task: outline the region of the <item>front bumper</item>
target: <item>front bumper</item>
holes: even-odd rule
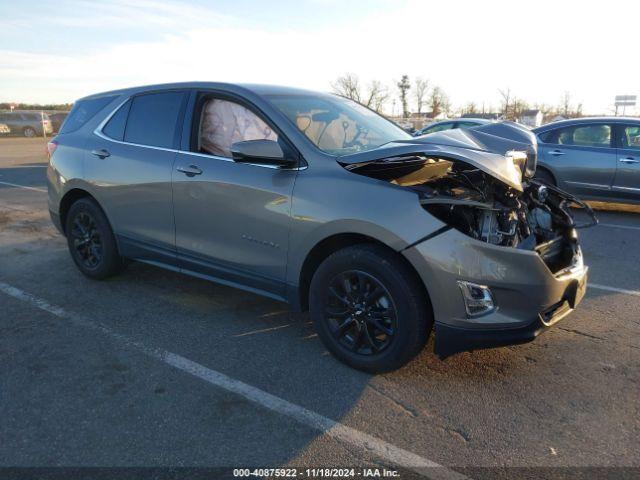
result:
[[[575,309],[582,299],[586,290],[588,269],[582,265],[581,253],[571,268],[555,274],[551,272],[537,252],[497,246],[475,240],[453,229],[403,251],[419,273],[429,293],[435,320],[435,352],[443,357],[462,351],[528,342]],[[495,301],[496,309],[482,316],[470,318],[467,314],[457,281],[461,280],[489,286]]]

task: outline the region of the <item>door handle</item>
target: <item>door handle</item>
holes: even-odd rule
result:
[[[196,175],[199,175],[203,173],[201,169],[198,166],[194,165],[189,165],[188,167],[180,166],[177,167],[176,170],[181,172],[188,176],[188,177],[192,177]]]
[[[621,162],[627,164],[635,164],[640,163],[640,160],[637,160],[633,157],[625,157],[627,158],[622,158],[618,160]]]
[[[549,153],[554,156],[560,156],[566,154],[560,150],[556,150],[558,149],[549,152]]]
[[[108,151],[105,149],[97,149],[91,151],[91,154],[101,159],[103,159],[109,157],[110,155],[109,151]]]

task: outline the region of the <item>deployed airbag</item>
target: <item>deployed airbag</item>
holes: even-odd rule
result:
[[[233,143],[249,140],[278,140],[277,135],[266,123],[250,110],[237,103],[219,99],[209,99],[203,107],[199,135],[199,150],[214,155],[231,157],[230,149]]]

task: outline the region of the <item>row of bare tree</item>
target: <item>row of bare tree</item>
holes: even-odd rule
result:
[[[388,106],[390,100],[393,104],[392,115],[396,115],[395,108],[396,97],[400,103],[400,113],[404,118],[408,118],[412,111],[418,114],[428,113],[433,118],[443,113],[448,116],[454,113],[448,95],[440,86],[432,85],[429,80],[422,77],[418,77],[411,81],[408,75],[403,75],[400,80],[394,83],[395,92],[377,79],[364,86],[356,74],[348,73],[337,78],[331,85],[334,93],[338,94],[356,101],[369,108],[381,112]],[[530,104],[520,98],[508,88],[498,90],[501,100],[499,115],[505,119],[514,120],[518,119],[525,110],[534,109],[540,110],[545,118],[558,115],[568,118],[582,116],[582,104],[573,105],[569,91],[564,93],[559,104],[555,106],[541,103]],[[468,114],[492,112],[493,108],[484,104],[479,108],[473,101],[460,108],[455,113]]]
[[[415,101],[416,111],[420,115],[426,106],[434,117],[442,113],[448,114],[452,108],[447,95],[438,85],[432,87],[429,80],[418,76],[412,83],[407,75],[403,75],[395,84],[400,102],[402,116],[406,118],[410,116],[411,111],[410,104],[411,100]],[[371,109],[381,112],[390,100],[395,104],[395,97],[390,89],[377,79],[364,86],[355,74],[348,73],[337,78],[331,85],[335,93],[354,100]]]
[[[582,117],[582,103],[574,105],[569,92],[565,91],[562,96],[558,105],[554,106],[542,103],[536,103],[532,105],[520,99],[512,92],[510,88],[498,89],[501,99],[501,113],[504,119],[515,120],[519,118],[524,110],[536,109],[541,111],[545,118],[559,115],[568,118]]]

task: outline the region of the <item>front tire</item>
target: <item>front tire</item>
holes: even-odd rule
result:
[[[122,269],[123,263],[118,251],[116,241],[109,223],[104,213],[95,201],[89,198],[81,198],[72,205],[67,215],[65,229],[69,251],[78,269],[85,275],[93,279],[104,279],[114,275]]]
[[[24,137],[31,138],[32,138],[36,136],[36,132],[34,128],[30,127],[26,127],[25,129],[24,127],[23,133]]]
[[[310,287],[310,314],[318,334],[325,346],[335,357],[354,368],[371,373],[384,373],[401,367],[414,358],[426,344],[433,322],[433,317],[429,302],[416,275],[396,253],[377,245],[362,244],[350,247],[335,252],[322,262],[313,276]]]

